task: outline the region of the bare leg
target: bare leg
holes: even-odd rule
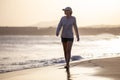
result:
[[[66,62],[68,68],[69,66],[69,64],[71,56],[71,51],[73,42],[69,41],[67,42],[66,55]]]
[[[73,42],[69,41],[67,42],[62,42],[64,51],[64,55],[66,63],[66,67],[69,67],[69,64],[71,56],[71,50]]]
[[[67,52],[67,42],[62,42],[63,46],[64,54],[65,60],[67,63],[67,54],[66,56]]]

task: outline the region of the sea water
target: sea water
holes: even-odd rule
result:
[[[30,35],[1,35],[0,38],[0,73],[8,72],[18,70],[33,68],[40,67],[62,63],[65,63],[63,51],[63,49],[60,37],[45,35],[41,36],[37,35],[38,36],[32,35],[34,36]],[[117,36],[109,34],[102,34],[98,35],[80,36],[80,40],[78,43],[75,38],[74,41],[71,53],[72,53],[71,61],[74,61],[82,59],[88,59],[105,57],[112,56],[120,56],[120,36]]]

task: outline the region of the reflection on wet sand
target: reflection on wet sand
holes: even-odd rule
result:
[[[67,80],[73,80],[71,78],[70,69],[71,68],[66,68],[67,78]]]

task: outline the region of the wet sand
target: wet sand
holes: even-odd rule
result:
[[[83,60],[75,62],[73,62],[70,64],[71,66],[69,70],[64,69],[64,65],[57,65],[40,68],[37,68],[24,70],[11,72],[0,74],[0,80],[120,80],[120,57],[113,57],[111,58],[94,59],[88,60]]]

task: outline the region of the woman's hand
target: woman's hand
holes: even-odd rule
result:
[[[79,39],[81,38],[77,37],[77,41],[81,40]]]
[[[56,33],[56,37],[57,36],[60,34]]]

